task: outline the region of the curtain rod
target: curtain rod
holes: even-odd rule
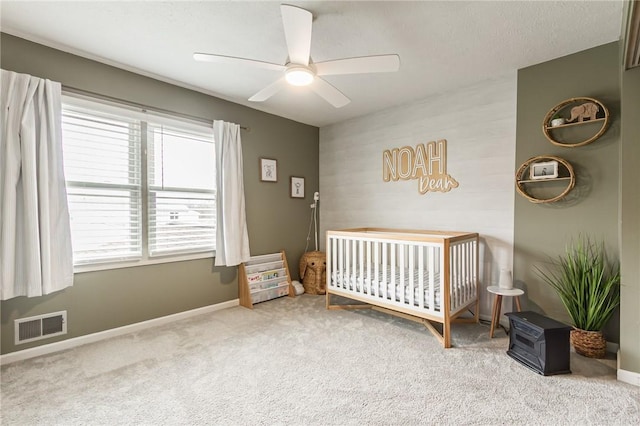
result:
[[[212,126],[214,121],[199,117],[164,109],[161,108],[151,107],[134,102],[124,100],[109,96],[64,85],[62,85],[62,90],[69,93],[88,96],[108,101],[122,104],[142,110],[144,112],[148,111],[170,115],[195,121]],[[245,126],[240,125],[240,129],[250,132],[250,128]]]

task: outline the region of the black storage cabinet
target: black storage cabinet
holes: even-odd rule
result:
[[[508,355],[541,375],[550,375],[570,373],[570,342],[569,335],[572,328],[565,324],[531,311],[506,313],[510,323]]]

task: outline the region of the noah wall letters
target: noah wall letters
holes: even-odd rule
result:
[[[420,195],[429,192],[447,192],[459,186],[458,182],[447,173],[446,139],[419,144],[414,148],[408,146],[383,151],[383,180],[387,182],[391,181],[416,179],[420,182],[418,188]]]

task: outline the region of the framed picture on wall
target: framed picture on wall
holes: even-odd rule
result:
[[[260,158],[260,180],[264,182],[277,182],[277,160],[273,159],[265,158]]]
[[[291,176],[290,181],[290,196],[293,198],[305,198],[305,180],[303,177],[299,177]]]
[[[530,179],[534,180],[537,179],[549,179],[558,177],[558,161],[549,161],[547,162],[539,162],[531,164],[530,169]]]

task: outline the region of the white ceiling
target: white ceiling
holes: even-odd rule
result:
[[[248,102],[247,98],[281,76],[277,71],[198,62],[191,58],[195,51],[242,57],[283,64],[288,58],[278,2],[202,1],[120,1],[42,2],[1,0],[1,31],[43,44],[196,90],[267,112],[319,127],[424,98],[430,95],[509,73],[522,68],[620,39],[623,1],[450,1],[378,2],[297,1],[285,2],[310,10],[314,17],[310,56],[316,62],[355,56],[396,53],[401,57],[400,71],[396,73],[332,76],[324,77],[351,99],[351,104],[336,110],[308,88],[289,87],[263,103]]]

